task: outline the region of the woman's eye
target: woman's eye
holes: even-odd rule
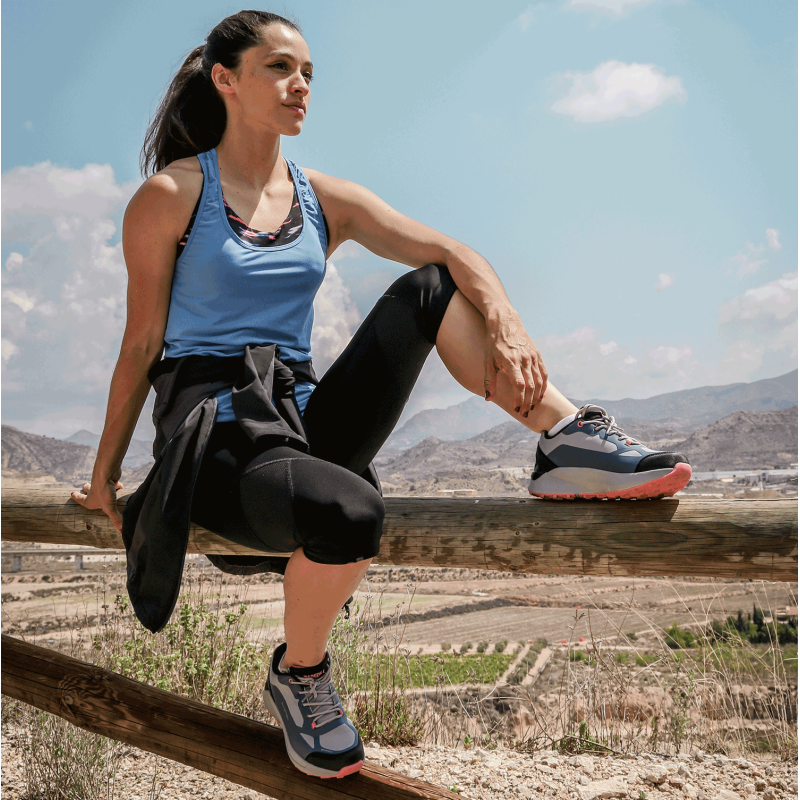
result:
[[[277,62],[270,66],[280,69],[284,69],[287,67],[286,66],[285,62]]]
[[[313,74],[311,73],[305,73],[304,76],[308,84],[313,80]]]

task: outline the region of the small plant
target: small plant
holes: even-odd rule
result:
[[[635,631],[633,631],[626,633],[625,636],[628,640],[633,641],[637,640],[637,635]]]
[[[469,749],[470,748],[474,745],[474,741],[473,737],[469,734],[466,734],[464,738],[464,745],[465,749]]]
[[[695,637],[691,632],[685,629],[681,629],[675,622],[670,627],[665,630],[667,646],[672,649],[681,649],[693,647]]]
[[[440,646],[442,652],[449,652],[452,648],[452,647],[451,643],[446,642],[442,642]]]
[[[647,797],[647,793],[643,790],[639,790],[638,800],[646,800]]]
[[[470,642],[466,642],[461,644],[460,651],[462,654],[468,652],[472,647],[472,643]]]
[[[582,650],[578,649],[571,650],[569,655],[570,661],[577,662],[582,662],[586,660],[586,656]]]
[[[628,653],[624,652],[618,652],[615,656],[615,661],[619,664],[624,665],[628,663]]]
[[[485,652],[488,647],[488,642],[484,641],[483,641],[478,644],[476,649],[479,654],[483,654]]]
[[[496,653],[503,653],[507,646],[507,640],[503,639],[496,642],[494,648]]]

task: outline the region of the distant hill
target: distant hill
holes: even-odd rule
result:
[[[798,403],[798,369],[779,377],[748,383],[738,383],[721,386],[710,386],[659,395],[646,399],[601,400],[595,399],[588,400],[602,406],[624,424],[631,420],[653,422],[666,422],[677,419],[686,420],[691,427],[711,424],[736,411],[768,411],[786,409]]]
[[[123,467],[134,470],[140,467],[152,464],[154,460],[152,454],[152,443],[147,442],[142,440],[132,439],[125,457],[123,461]],[[84,429],[82,429],[63,440],[66,441],[89,446],[93,448],[97,449],[100,441],[100,434],[96,434]]]
[[[798,403],[798,370],[779,377],[754,382],[704,387],[659,395],[643,400],[630,399],[616,400],[588,399],[572,401],[579,405],[588,402],[595,402],[604,407],[625,427],[633,433],[644,428],[653,428],[656,422],[661,427],[673,427],[678,430],[673,436],[662,430],[655,439],[680,439],[682,432],[712,423],[736,411],[761,411],[785,409]],[[477,397],[472,397],[460,403],[443,409],[429,409],[416,414],[390,436],[386,444],[389,448],[408,448],[431,436],[443,441],[465,440],[509,420],[508,415],[495,405]]]
[[[512,420],[504,423],[467,440],[444,441],[432,436],[377,463],[379,475],[387,491],[414,494],[433,494],[442,489],[474,488],[481,495],[525,494],[529,476],[523,468],[532,468],[539,436]],[[797,461],[797,406],[783,410],[762,412],[739,411],[694,432],[687,438],[674,438],[679,429],[652,424],[635,430],[626,426],[625,430],[651,446],[684,453],[696,471],[784,468]],[[664,443],[658,441],[657,434],[672,436]]]
[[[86,444],[27,433],[10,426],[2,425],[0,447],[3,469],[11,477],[51,476],[58,482],[77,487],[90,480],[97,449]],[[150,454],[147,458],[140,456],[134,459],[134,464],[130,466],[127,457],[123,464],[123,481],[127,488],[133,488],[144,478],[154,460]],[[94,435],[89,432],[81,431],[74,435],[84,439]]]
[[[0,429],[0,451],[3,468],[13,470],[20,473],[40,473],[53,476],[57,481],[70,484],[76,487],[91,478],[96,451],[89,446],[24,432],[10,426],[3,425]]]
[[[676,445],[675,450],[685,454],[696,471],[734,470],[739,469],[783,469],[798,461],[798,407],[794,406],[780,411],[753,412],[737,411],[712,424],[694,432],[683,442]]]

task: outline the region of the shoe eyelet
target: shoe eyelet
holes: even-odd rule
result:
[[[578,427],[583,427],[584,425],[585,424],[581,421],[578,421],[577,424]]]

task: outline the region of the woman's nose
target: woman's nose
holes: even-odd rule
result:
[[[304,96],[308,94],[310,90],[309,85],[304,76],[299,73],[294,73],[291,91]]]

